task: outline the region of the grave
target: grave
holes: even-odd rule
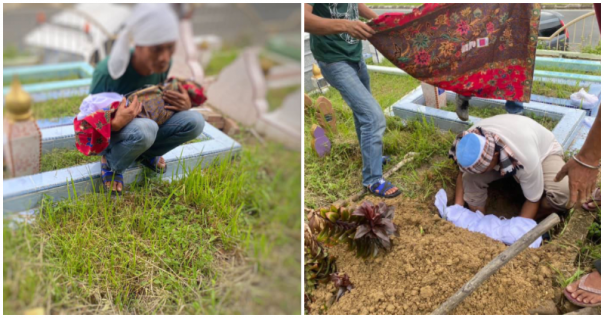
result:
[[[589,87],[587,93],[597,96],[598,100],[597,106],[591,109],[583,108],[589,116],[595,117],[597,114],[601,100],[601,86],[600,82],[596,82],[584,80],[579,80],[578,87]],[[566,98],[560,98],[545,96],[533,93],[531,96],[531,101],[561,106],[578,109],[579,107],[572,104],[570,97]],[[575,86],[577,84],[577,80],[572,79],[549,77],[535,77],[534,81],[538,81],[548,83],[562,84],[571,86]],[[581,74],[572,74],[575,75],[583,75]]]
[[[417,118],[421,116],[433,121],[436,126],[444,130],[449,130],[455,133],[459,133],[469,128],[474,123],[480,122],[481,118],[470,116],[469,121],[465,122],[460,120],[455,113],[425,106],[425,100],[420,86],[414,90],[385,110],[387,115],[394,115],[406,120]],[[585,132],[585,127],[584,120],[586,116],[585,111],[552,105],[532,101],[529,103],[524,103],[525,110],[534,113],[538,116],[546,116],[560,121],[552,131],[565,150],[575,149],[580,144],[585,141],[581,134]],[[504,107],[505,101],[501,100],[486,99],[474,97],[470,101],[470,107]],[[454,102],[456,93],[450,91],[446,91],[447,97],[447,101]]]
[[[37,208],[43,196],[47,195],[56,200],[68,198],[75,190],[78,195],[91,192],[95,189],[102,188],[100,176],[100,162],[73,167],[5,180],[3,182],[4,216],[9,216],[13,214],[31,210]],[[164,155],[168,168],[160,178],[170,180],[183,177],[189,169],[199,165],[206,168],[215,159],[222,160],[231,158],[241,150],[241,145],[209,124],[205,125],[204,132],[198,138],[205,139],[200,142],[182,145]],[[141,180],[143,173],[143,167],[135,163],[124,172],[124,183],[128,184]],[[71,138],[71,145],[75,142]]]
[[[33,102],[39,102],[79,95],[87,95],[89,91],[94,69],[89,64],[82,62],[76,62],[47,65],[39,65],[3,69],[3,79],[5,83],[11,79],[13,75],[17,74],[22,82],[26,83],[33,80],[42,82],[22,85],[23,89],[31,95]],[[78,79],[62,80],[52,80],[58,78],[69,77],[78,77]],[[3,97],[8,93],[10,87],[3,87]]]

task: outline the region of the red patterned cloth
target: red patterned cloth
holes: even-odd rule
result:
[[[155,121],[160,125],[164,123],[175,113],[173,111],[165,109],[165,103],[163,99],[163,91],[168,90],[172,90],[179,91],[180,84],[187,92],[191,101],[192,106],[198,106],[204,103],[206,100],[202,86],[192,81],[187,81],[174,78],[170,78],[162,85],[157,85],[137,91],[131,94],[128,99],[131,103],[135,94],[142,105],[141,113],[136,117],[143,118],[148,118]],[[76,148],[82,153],[87,156],[92,155],[98,155],[110,144],[111,130],[111,119],[114,118],[116,110],[119,106],[119,102],[113,102],[107,110],[100,110],[88,115],[80,120],[74,118],[74,127],[76,138]]]
[[[415,9],[410,13],[385,13],[367,24],[377,31],[369,40],[387,59],[413,77],[440,88],[453,91],[464,96],[473,96],[523,102],[529,102],[531,93],[541,7],[540,4],[425,4]]]

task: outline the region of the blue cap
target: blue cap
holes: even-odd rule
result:
[[[457,161],[460,166],[464,168],[470,167],[476,163],[480,157],[486,143],[486,139],[482,136],[472,133],[466,135],[461,139],[457,145],[456,149],[456,153]]]

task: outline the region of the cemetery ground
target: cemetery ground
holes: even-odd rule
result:
[[[390,252],[380,251],[375,258],[359,258],[343,244],[324,244],[327,254],[334,257],[338,273],[348,275],[354,288],[335,302],[337,289],[332,282],[315,284],[308,277],[309,267],[305,267],[305,312],[311,314],[426,314],[433,311],[460,288],[482,268],[506,248],[504,244],[477,233],[458,228],[440,218],[434,204],[434,197],[439,188],[445,188],[452,203],[457,168],[447,155],[455,134],[447,131],[441,131],[426,119],[411,121],[404,125],[398,117],[386,116],[387,126],[384,138],[384,155],[391,156],[391,161],[383,167],[385,172],[392,168],[410,152],[417,152],[412,160],[387,179],[402,190],[402,195],[393,199],[382,199],[367,195],[351,206],[367,201],[375,204],[382,202],[394,206],[394,223],[400,235],[390,238],[393,247]],[[571,211],[558,226],[551,231],[552,241],[538,249],[527,249],[513,259],[460,304],[452,314],[516,314],[565,312],[574,310],[562,295],[562,289],[583,274],[592,270],[592,260],[600,258],[600,211],[591,213],[580,208]],[[361,190],[362,159],[354,126],[352,112],[335,89],[331,88],[325,95],[332,103],[336,114],[337,134],[328,134],[332,144],[331,154],[320,159],[311,148],[311,126],[318,123],[314,107],[305,109],[304,125],[305,133],[305,208],[316,210],[330,206],[337,201],[346,199]],[[372,94],[384,110],[418,86],[419,82],[411,77],[370,72]],[[490,189],[490,198],[486,213],[517,215],[523,200],[521,189],[510,180],[504,180],[499,188],[506,189],[516,186],[516,191],[507,192]],[[502,108],[470,108],[471,115],[483,118],[506,112]],[[527,114],[551,130],[557,123],[549,118]],[[589,226],[589,233],[580,230]],[[320,95],[310,95],[315,101]],[[444,110],[454,110],[453,104]]]
[[[105,193],[85,194],[71,193],[70,199],[56,202],[44,198],[37,217],[29,223],[4,222],[4,314],[21,314],[41,310],[48,314],[261,314],[299,314],[301,293],[300,278],[300,153],[289,151],[277,143],[266,141],[261,142],[245,128],[240,134],[232,137],[243,146],[241,153],[231,160],[217,162],[203,169],[195,167],[181,180],[162,181],[150,174],[141,182],[127,186],[123,198],[113,199]],[[43,169],[50,170],[98,161],[98,157],[85,157],[75,150],[66,150],[43,155]],[[33,106],[38,119],[75,115],[81,99],[75,97],[56,101],[51,107]],[[280,105],[279,97],[275,97],[275,105]]]

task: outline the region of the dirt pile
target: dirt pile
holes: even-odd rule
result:
[[[312,294],[316,301],[310,305],[310,314],[426,314],[431,312],[459,289],[479,270],[505,249],[505,245],[480,234],[461,229],[439,218],[433,205],[413,202],[403,198],[384,201],[395,206],[395,222],[401,236],[393,238],[393,250],[389,253],[382,253],[375,259],[358,259],[342,245],[331,247],[329,252],[337,258],[339,272],[348,274],[355,288],[331,306],[325,306],[331,302],[335,288],[330,284],[322,285]],[[550,302],[560,293],[553,268],[561,269],[573,265],[561,263],[568,258],[567,251],[555,244],[550,244],[537,249],[530,249],[524,251],[490,278],[460,305],[452,314],[524,314],[546,302]],[[367,198],[371,201],[379,203],[379,199]]]

